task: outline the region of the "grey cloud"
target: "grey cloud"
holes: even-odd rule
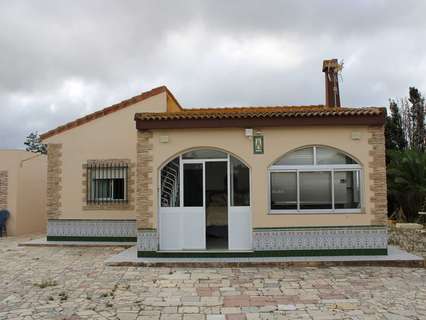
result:
[[[168,85],[182,103],[188,107],[236,105],[318,104],[323,102],[323,77],[321,65],[323,58],[336,57],[346,59],[343,73],[342,94],[344,104],[352,106],[373,105],[386,105],[388,98],[405,95],[408,87],[414,85],[425,91],[426,56],[425,58],[426,3],[421,1],[225,1],[82,1],[0,1],[0,147],[21,147],[25,137],[32,129],[42,132],[72,119],[162,84]]]

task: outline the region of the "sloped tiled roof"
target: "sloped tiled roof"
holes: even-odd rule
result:
[[[76,127],[102,117],[109,114],[120,110],[135,104],[139,102],[164,92],[166,92],[169,97],[173,99],[177,106],[181,108],[180,104],[166,86],[160,86],[148,91],[143,92],[139,95],[133,97],[122,101],[118,103],[75,120],[58,127],[45,133],[40,135],[41,139],[45,139],[57,134]]]
[[[222,108],[190,109],[184,109],[178,112],[144,113],[137,113],[135,117],[137,129],[141,130],[156,129],[179,128],[199,128],[252,127],[276,127],[287,126],[320,125],[383,125],[386,112],[384,108],[372,107],[363,108],[329,107],[322,105],[315,105],[311,106],[282,106],[252,107]]]
[[[136,114],[135,119],[144,121],[157,120],[202,120],[213,119],[217,120],[224,119],[252,119],[256,118],[261,119],[281,118],[286,117],[290,118],[315,117],[361,116],[365,116],[384,115],[384,109],[375,107],[359,108],[346,108],[342,107],[330,108],[323,105],[314,105],[310,106],[278,106],[256,107],[217,108],[193,109],[184,109],[180,112],[140,113]]]
[[[267,120],[267,119],[279,121],[282,119],[292,120],[301,119],[323,119],[327,118],[329,120],[341,118],[375,118],[379,122],[384,121],[385,113],[385,109],[376,107],[358,108],[348,108],[344,107],[332,108],[321,105],[297,106],[267,106],[212,108],[183,109],[173,95],[166,86],[161,86],[148,91],[144,92],[136,96],[65,124],[47,132],[41,135],[41,139],[45,139],[57,134],[79,126],[135,104],[139,102],[164,92],[173,100],[179,109],[179,111],[169,112],[163,112],[137,113],[134,118],[138,123],[137,128],[147,127],[146,123],[150,123],[149,127],[153,128],[158,127],[165,127],[164,124],[156,126],[154,123],[164,122],[168,124],[174,123],[171,127],[178,127],[183,126],[183,123],[177,124],[177,122],[204,120]]]

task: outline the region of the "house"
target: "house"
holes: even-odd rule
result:
[[[10,213],[7,223],[7,235],[20,235],[32,233],[44,233],[46,229],[46,189],[47,167],[47,156],[36,154],[22,150],[10,150],[0,150],[0,210],[7,209]]]
[[[386,215],[386,186],[384,132],[385,109],[376,107],[358,108],[341,107],[337,80],[338,62],[334,59],[324,61],[326,104],[313,106],[286,106],[184,109],[166,87],[157,88],[59,127],[42,135],[43,142],[48,144],[48,196],[47,203],[48,225],[47,240],[137,241],[138,256],[179,256],[324,255],[387,254]]]

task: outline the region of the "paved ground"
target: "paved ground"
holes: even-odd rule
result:
[[[0,319],[65,319],[69,320],[88,319],[180,319],[184,320],[255,319],[426,319],[426,269],[414,269],[371,267],[296,268],[191,269],[108,267],[104,265],[104,259],[124,249],[118,248],[72,248],[16,247],[17,239],[0,240]]]

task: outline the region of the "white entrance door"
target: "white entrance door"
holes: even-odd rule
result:
[[[182,214],[182,249],[191,250],[203,250],[206,248],[205,217],[205,211],[203,207],[196,207],[190,208],[188,207],[183,209]]]
[[[177,207],[173,208],[160,208],[160,221],[159,225],[160,237],[160,250],[172,251],[175,250],[205,250],[205,219],[204,208],[194,207]]]
[[[228,234],[229,250],[252,250],[252,231],[250,198],[250,172],[247,166],[237,159],[230,156],[228,163],[228,205]]]
[[[252,250],[252,242],[251,211],[249,206],[245,206],[237,207],[230,206],[228,209],[228,219],[229,237],[228,235],[229,243],[229,250]]]
[[[248,167],[237,159],[222,152],[207,150],[201,150],[204,157],[195,157],[196,151],[191,157],[187,157],[183,154],[169,162],[161,171],[161,178],[159,218],[160,250],[206,250],[206,162],[226,162],[228,166],[227,175],[228,191],[227,202],[228,206],[227,210],[228,236],[227,242],[228,246],[222,249],[237,250],[252,250],[252,231],[250,197],[250,172]],[[208,157],[208,152],[212,153],[218,157]]]
[[[160,233],[159,244],[160,250],[170,251],[177,250],[182,250],[182,235],[183,231],[182,224],[182,214],[183,208],[179,207],[161,207],[159,211],[159,235]]]
[[[205,217],[205,166],[204,162],[184,162],[182,170],[183,171],[182,178],[183,193],[182,198],[183,202],[182,215],[182,249],[195,250],[204,250],[206,247],[206,232],[205,228],[206,224]]]
[[[203,162],[192,162],[186,163],[181,163],[180,183],[182,192],[181,199],[183,206],[177,207],[160,207],[160,219],[159,223],[160,235],[160,250],[203,250],[206,248],[205,213],[205,197],[204,193],[205,177],[205,167]]]

